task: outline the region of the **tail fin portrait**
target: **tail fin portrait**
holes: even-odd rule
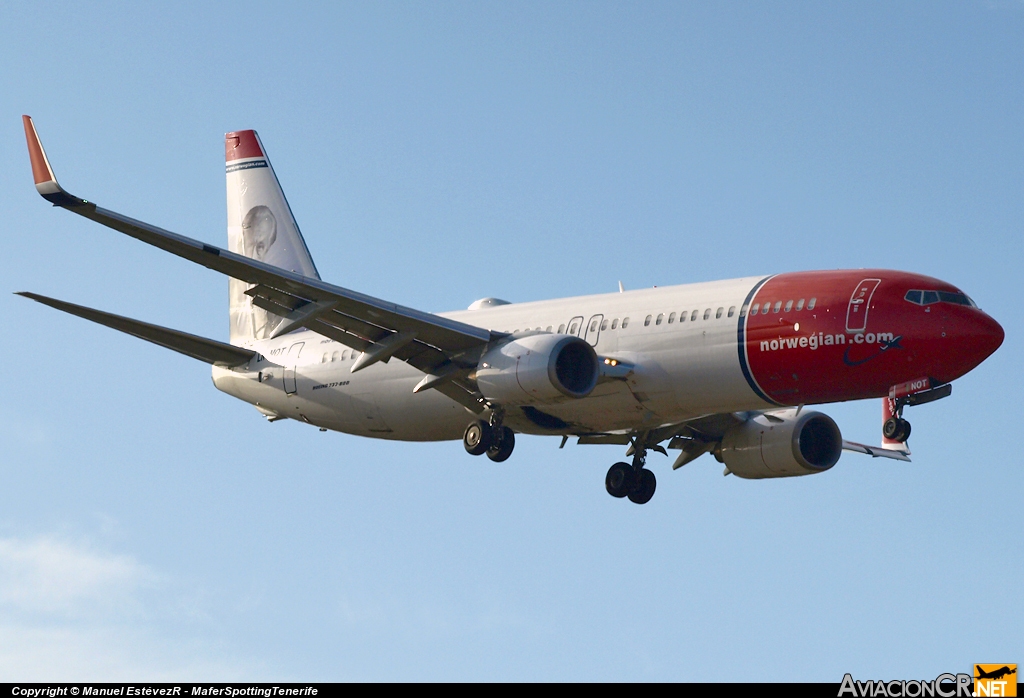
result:
[[[238,254],[316,279],[320,278],[265,151],[255,131],[247,130],[225,134],[227,205],[228,249]],[[246,292],[252,285],[232,278],[229,282],[230,314],[230,344],[241,345],[251,340],[267,338],[286,320],[258,306]]]

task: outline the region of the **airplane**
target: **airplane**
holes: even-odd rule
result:
[[[626,459],[610,466],[604,482],[609,495],[643,505],[653,497],[657,478],[645,464],[649,452],[679,451],[673,471],[708,452],[724,466],[724,473],[748,479],[802,476],[830,470],[844,450],[909,462],[910,424],[903,409],[950,396],[953,381],[973,369],[1002,345],[1004,329],[961,290],[944,281],[913,273],[878,269],[798,272],[635,290],[551,300],[519,303],[483,297],[466,310],[431,314],[322,281],[260,139],[253,129],[226,133],[227,249],[183,236],[103,208],[68,193],[58,183],[30,116],[22,117],[36,189],[48,202],[229,277],[229,342],[221,342],[27,292],[19,295],[209,363],[216,388],[251,404],[270,421],[292,419],[325,429],[374,438],[408,441],[462,440],[466,452],[502,463],[512,455],[516,433],[577,439],[577,443],[626,446]],[[805,405],[882,398],[882,443],[876,447],[844,440],[834,419]]]
[[[976,665],[977,675],[975,678],[980,679],[990,679],[997,680],[1014,673],[1016,673],[1016,668],[1011,669],[1010,667],[1006,665],[990,672],[986,672]]]

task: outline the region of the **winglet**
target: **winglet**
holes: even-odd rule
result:
[[[23,121],[35,185],[39,194],[56,206],[66,207],[83,205],[89,203],[67,193],[58,183],[47,158],[31,117],[23,114]]]

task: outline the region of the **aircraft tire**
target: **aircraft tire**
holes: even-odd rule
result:
[[[469,424],[464,433],[463,440],[465,450],[472,455],[481,455],[488,451],[492,444],[493,440],[493,432],[489,425],[484,421],[478,420]]]
[[[898,441],[902,442],[906,442],[908,440],[911,433],[911,425],[908,421],[904,419],[900,419],[900,427],[901,427],[899,436],[896,437]]]
[[[645,468],[640,471],[635,490],[628,495],[629,500],[637,504],[646,504],[653,496],[656,489],[656,478],[653,472]]]
[[[512,453],[515,446],[515,440],[514,433],[509,427],[501,427],[499,431],[495,434],[496,438],[486,452],[487,457],[494,462],[498,463],[507,460]]]
[[[906,421],[894,416],[887,419],[884,423],[882,428],[883,436],[886,439],[899,440],[898,436],[901,430],[900,422]]]
[[[612,465],[609,470],[606,476],[606,489],[611,496],[618,498],[622,498],[628,496],[635,486],[635,477],[633,468],[628,464],[621,462]]]

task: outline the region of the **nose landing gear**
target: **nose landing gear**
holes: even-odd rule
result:
[[[906,443],[911,433],[911,424],[901,416],[905,407],[925,404],[947,397],[951,394],[952,388],[951,384],[938,384],[934,378],[921,378],[894,386],[890,390],[889,396],[882,399],[883,438],[891,442]]]
[[[646,447],[636,447],[634,452],[632,465],[622,462],[613,464],[606,475],[606,489],[611,496],[618,498],[628,497],[630,501],[639,504],[646,504],[653,496],[656,489],[656,478],[653,472],[645,468],[646,452]]]
[[[883,422],[883,438],[903,443],[907,441],[911,433],[911,424],[905,419],[899,416],[894,415]]]

